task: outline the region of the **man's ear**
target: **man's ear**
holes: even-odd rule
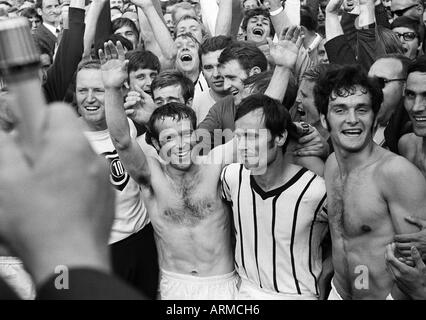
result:
[[[186,102],[185,105],[188,107],[192,108],[193,100],[193,98],[189,98]]]
[[[262,72],[260,68],[256,66],[252,68],[251,68],[249,72],[249,76],[250,76],[261,73]]]
[[[38,8],[36,9],[39,16],[42,16],[42,9],[40,8]]]
[[[277,146],[282,147],[283,147],[288,137],[288,132],[286,129],[282,134],[275,137],[275,142]]]
[[[329,130],[325,115],[321,114],[320,115],[320,119],[322,126],[324,129]]]

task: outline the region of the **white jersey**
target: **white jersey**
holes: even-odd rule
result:
[[[109,241],[110,244],[117,242],[126,238],[142,229],[149,221],[146,209],[141,197],[141,193],[139,185],[133,180],[125,170],[112,143],[108,129],[101,131],[85,131],[84,133],[91,145],[93,149],[96,153],[104,156],[108,161],[110,172],[110,181],[116,191],[115,208],[115,216]],[[129,119],[130,131],[132,137],[136,137],[136,129],[133,123]]]
[[[266,192],[259,187],[250,172],[240,164],[231,164],[222,170],[222,190],[224,198],[232,204],[236,241],[235,256],[236,268],[241,278],[248,281],[266,292],[276,293],[286,295],[318,297],[318,279],[322,269],[322,253],[320,245],[328,229],[328,221],[325,208],[326,198],[325,180],[309,170],[302,168],[286,183],[276,189]]]

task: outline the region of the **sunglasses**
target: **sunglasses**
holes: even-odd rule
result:
[[[406,79],[400,78],[392,79],[388,79],[381,77],[372,77],[379,85],[382,89],[389,83],[391,82],[400,81],[406,81]]]
[[[419,5],[417,4],[413,4],[415,5],[412,5],[404,9],[397,10],[393,11],[391,11],[394,16],[398,16],[399,17],[404,15],[404,13],[417,6]]]
[[[395,33],[398,37],[398,38],[402,39],[401,38],[406,41],[410,41],[414,40],[417,36],[415,32],[407,32],[403,33],[395,32]]]

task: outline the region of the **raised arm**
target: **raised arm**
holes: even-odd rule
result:
[[[329,41],[339,36],[344,34],[343,29],[340,23],[338,12],[342,5],[344,0],[330,0],[326,8],[325,28],[326,34],[326,40]]]
[[[123,106],[123,95],[121,90],[125,80],[127,79],[127,65],[128,61],[125,62],[124,49],[119,41],[116,46],[110,41],[104,45],[104,50],[99,50],[99,56],[101,60],[102,68],[102,73],[105,89],[105,110],[107,123],[113,144],[124,166],[134,180],[147,187],[150,186],[150,172],[146,156],[135,139],[131,137],[128,121]]]
[[[154,0],[132,0],[132,3],[141,8],[146,17],[153,32],[155,38],[157,42],[161,49],[163,55],[165,59],[174,61],[176,57],[177,53],[177,49],[169,31],[163,20],[160,16],[155,7],[153,3]]]
[[[271,20],[275,30],[278,35],[280,35],[283,29],[290,27],[292,25],[300,25],[300,0],[289,0],[285,1],[285,7],[281,10],[282,7],[281,0],[271,0],[270,3],[271,9],[270,7],[270,12],[280,12],[271,16]]]
[[[86,17],[85,21],[86,23],[86,27],[84,35],[84,48],[83,57],[90,57],[92,45],[94,44],[96,29],[97,22],[101,14],[103,8],[107,0],[94,0],[90,5]]]
[[[48,102],[58,101],[62,101],[64,98],[67,90],[83,54],[83,40],[85,28],[84,19],[85,12],[84,9],[85,0],[71,0],[69,11],[69,29],[64,30],[61,42],[59,45],[53,64],[47,71],[47,77],[46,82],[43,86],[45,92],[46,98]]]
[[[218,6],[219,6],[218,14],[217,16],[215,28],[215,32],[214,36],[224,35],[225,36],[230,36],[231,32],[231,26],[233,14],[233,2],[236,1],[240,1],[238,0],[219,0]]]
[[[295,65],[300,47],[303,39],[299,37],[300,35],[300,27],[293,26],[288,29],[282,30],[277,44],[273,43],[269,37],[268,42],[270,49],[270,54],[275,64],[274,72],[265,94],[272,98],[282,102],[284,98],[292,71]]]

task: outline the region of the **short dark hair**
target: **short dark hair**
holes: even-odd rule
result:
[[[190,120],[194,130],[196,129],[196,116],[195,111],[191,108],[181,103],[172,102],[156,108],[150,117],[150,118],[147,124],[147,130],[145,139],[148,144],[152,145],[152,141],[153,139],[157,141],[159,140],[159,133],[155,125],[156,121],[169,117],[176,121],[180,121],[183,119],[188,119]]]
[[[95,45],[95,50],[94,55],[96,59],[99,59],[98,53],[100,49],[104,50],[104,43],[110,41],[112,41],[114,45],[115,45],[117,41],[120,41],[124,48],[125,48],[129,51],[133,50],[133,45],[129,40],[122,36],[118,34],[112,34],[107,37],[103,39],[97,41]]]
[[[35,8],[38,9],[38,8],[42,9],[43,0],[36,0],[35,3]]]
[[[267,71],[263,72],[250,76],[243,81],[245,86],[251,86],[251,93],[260,93],[264,94],[268,87],[272,77],[273,72],[271,69]],[[289,110],[293,105],[297,97],[297,89],[296,79],[291,72],[290,77],[282,104]]]
[[[157,89],[159,89],[170,86],[179,85],[182,90],[182,95],[186,104],[194,95],[194,83],[182,73],[178,71],[174,70],[167,70],[162,72],[152,81],[151,88],[151,92],[153,92]]]
[[[33,17],[37,18],[41,21],[42,21],[42,17],[40,16],[35,8],[29,7],[28,8],[24,8],[21,12],[20,15],[27,18],[33,18]]]
[[[131,28],[136,35],[139,40],[139,32],[135,24],[131,19],[123,17],[120,17],[112,21],[112,29],[113,33],[117,32],[115,31],[125,26],[127,26]]]
[[[316,31],[318,27],[318,24],[317,17],[315,17],[310,7],[306,6],[301,6],[300,11],[300,25],[303,26],[310,31]]]
[[[128,67],[128,73],[142,69],[148,69],[157,71],[159,74],[161,67],[160,61],[157,56],[150,51],[133,50],[126,53],[125,58],[129,60]]]
[[[303,74],[301,79],[316,83],[319,79],[321,74],[325,73],[329,70],[339,68],[339,66],[335,64],[318,64],[306,70]]]
[[[383,101],[383,93],[379,83],[374,79],[369,78],[364,70],[358,65],[346,65],[328,70],[324,73],[321,74],[314,88],[314,100],[320,114],[327,116],[329,103],[333,93],[340,97],[344,97],[353,93],[355,86],[359,86],[365,89],[371,96],[372,108],[374,115],[377,115]]]
[[[408,76],[408,75],[414,72],[417,72],[426,73],[426,56],[421,56],[411,64],[408,68],[407,73],[407,78]]]
[[[275,34],[275,31],[271,20],[269,11],[267,9],[259,8],[254,8],[256,9],[251,9],[246,11],[241,25],[242,30],[245,31],[247,30],[248,21],[253,17],[256,16],[261,15],[269,19],[270,25],[270,35],[267,36],[271,36]]]
[[[408,28],[414,31],[419,41],[419,43],[423,41],[422,40],[420,36],[420,22],[416,20],[406,16],[400,16],[395,19],[392,23],[390,29],[393,29],[399,27],[403,27]]]
[[[200,46],[199,51],[199,55],[207,54],[207,53],[225,49],[226,48],[234,41],[231,38],[226,36],[220,35],[221,36],[217,36],[204,39],[204,40]]]
[[[241,66],[248,74],[250,70],[254,67],[259,67],[262,72],[267,70],[268,64],[267,60],[265,56],[260,49],[253,44],[248,43],[240,41],[236,41],[223,50],[218,60],[219,64],[224,64],[228,62],[233,60],[237,60]]]
[[[234,121],[236,121],[249,113],[261,108],[265,127],[270,131],[273,137],[279,136],[287,130],[291,136],[296,130],[295,126],[292,121],[290,114],[286,108],[281,103],[274,99],[273,99],[266,95],[260,93],[256,93],[244,98],[238,106]],[[288,137],[283,148],[284,153],[289,140]]]

